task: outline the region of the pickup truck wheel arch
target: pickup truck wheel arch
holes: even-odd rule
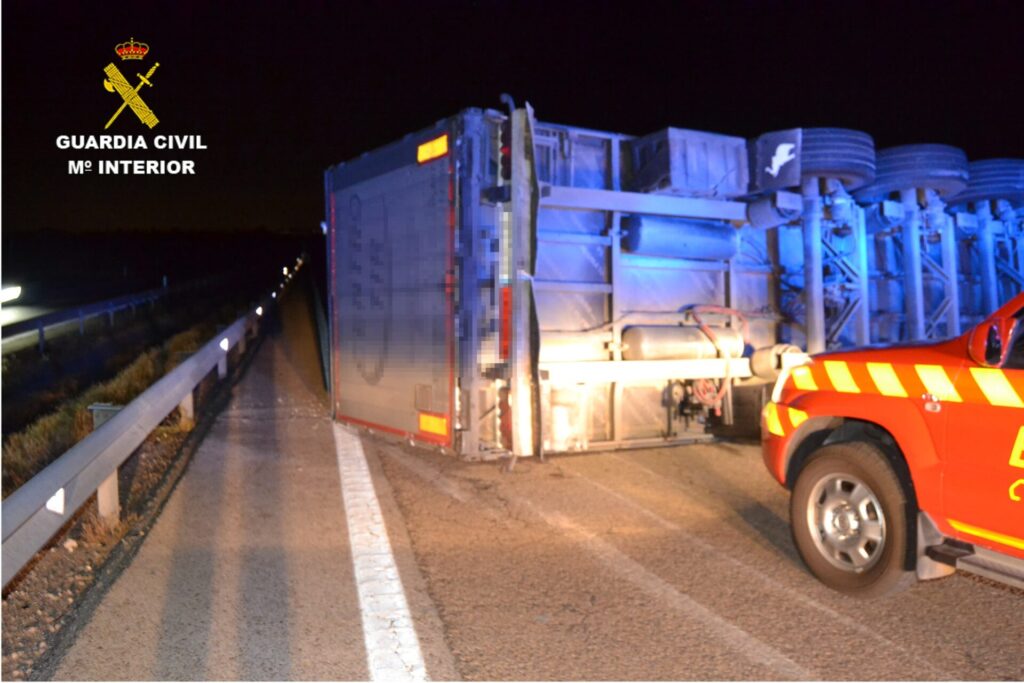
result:
[[[919,509],[913,480],[906,460],[894,437],[885,429],[877,424],[861,420],[819,416],[800,426],[807,429],[798,442],[794,440],[795,446],[786,463],[786,488],[792,491],[798,476],[810,457],[822,447],[833,444],[851,442],[864,442],[878,449],[886,458],[902,486],[909,506],[908,517],[914,520]],[[909,533],[904,566],[908,571],[916,566],[916,533]]]

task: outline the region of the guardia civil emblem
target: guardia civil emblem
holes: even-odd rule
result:
[[[103,128],[108,129],[120,115],[126,107],[130,108],[142,123],[152,129],[159,123],[158,118],[141,97],[139,93],[143,86],[153,87],[151,79],[160,63],[154,63],[145,75],[138,73],[139,83],[133,87],[113,62],[104,69],[106,76],[103,85],[109,93],[116,93],[124,100]],[[117,45],[114,49],[122,61],[143,61],[151,48],[146,44],[134,41],[133,37],[128,41]]]

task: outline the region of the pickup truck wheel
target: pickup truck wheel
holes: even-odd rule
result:
[[[883,454],[872,445],[860,441],[826,445],[815,452],[797,477],[791,499],[791,523],[794,541],[800,555],[812,573],[825,584],[836,590],[864,597],[873,597],[901,590],[914,581],[915,573],[905,569],[909,537],[907,497],[899,480]]]

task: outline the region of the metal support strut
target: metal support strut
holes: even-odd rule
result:
[[[826,349],[824,300],[822,263],[823,259],[822,231],[823,203],[820,194],[818,178],[809,178],[803,181],[804,211],[803,240],[804,252],[804,283],[806,340],[807,352],[812,354],[822,352]]]

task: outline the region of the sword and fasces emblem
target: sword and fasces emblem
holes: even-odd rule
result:
[[[108,121],[104,128],[108,129],[118,117],[126,107],[130,107],[142,123],[151,129],[157,125],[159,121],[155,114],[143,100],[139,93],[143,85],[153,87],[151,79],[160,63],[155,63],[145,75],[136,74],[141,81],[133,88],[115,65],[111,63],[103,70],[107,77],[102,84],[108,92],[116,92],[122,97],[123,101],[121,105]],[[149,48],[147,44],[135,42],[133,38],[128,42],[117,45],[114,51],[124,60],[142,60],[148,52]]]

